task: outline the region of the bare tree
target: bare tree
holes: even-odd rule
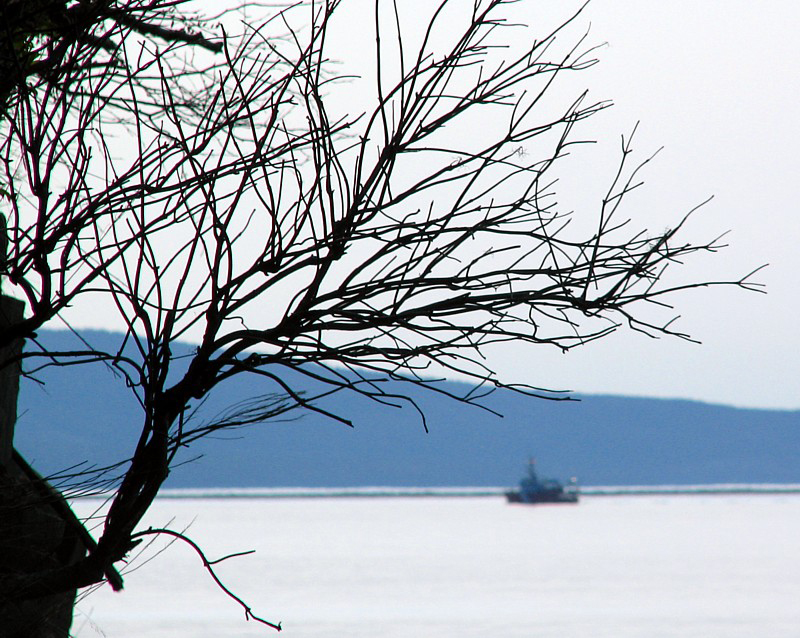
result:
[[[2,160],[10,247],[4,268],[11,290],[26,300],[27,315],[3,331],[3,342],[29,337],[72,307],[111,307],[125,333],[117,351],[42,352],[30,347],[22,357],[29,368],[102,362],[118,371],[142,406],[141,437],[120,470],[101,534],[82,559],[50,570],[18,575],[11,587],[0,583],[0,596],[18,601],[109,580],[122,587],[113,569],[148,532],[137,527],[156,496],[179,449],[216,429],[262,421],[299,410],[313,410],[350,425],[349,415],[327,413],[317,400],[329,393],[347,391],[388,403],[409,400],[388,393],[383,380],[398,379],[442,392],[430,379],[452,374],[473,380],[476,390],[452,399],[477,404],[485,391],[504,386],[532,396],[548,396],[543,390],[498,379],[483,354],[494,343],[544,344],[567,350],[626,326],[653,335],[687,336],[674,328],[666,298],[676,291],[710,285],[708,281],[672,281],[665,271],[696,253],[717,251],[719,241],[693,243],[680,237],[685,218],[660,233],[636,227],[622,209],[623,200],[639,183],[639,165],[630,166],[631,139],[623,139],[618,170],[592,217],[562,212],[554,195],[560,164],[581,141],[575,128],[607,105],[582,94],[560,104],[552,89],[559,76],[591,67],[594,53],[579,36],[563,48],[573,17],[519,49],[506,46],[508,30],[524,28],[503,21],[509,0],[444,1],[435,7],[420,37],[410,43],[399,3],[375,1],[372,59],[361,78],[344,78],[328,60],[327,42],[340,10],[338,0],[297,5],[233,33],[227,15],[206,19],[178,12],[177,2],[77,2],[63,11],[93,11],[78,36],[38,35],[24,45],[31,58],[4,93]],[[239,373],[262,377],[265,398],[222,421],[196,424],[186,418],[197,401]],[[310,397],[286,380],[290,369],[325,389]],[[182,338],[198,343],[190,360],[175,361],[169,345]],[[752,288],[747,278],[718,283]]]

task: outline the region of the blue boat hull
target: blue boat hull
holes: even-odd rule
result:
[[[535,493],[524,493],[514,490],[506,491],[505,495],[509,503],[524,503],[528,504],[545,503],[577,503],[579,499],[578,492],[552,492],[546,491]]]
[[[528,474],[520,481],[518,490],[510,490],[505,493],[508,502],[533,504],[538,503],[578,503],[577,481],[573,478],[569,486],[565,488],[563,484],[553,479],[539,479],[535,470],[535,461],[531,459],[528,465]]]

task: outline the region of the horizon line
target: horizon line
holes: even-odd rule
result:
[[[210,499],[225,498],[254,499],[320,498],[434,497],[492,497],[503,496],[512,487],[408,487],[386,486],[364,486],[359,487],[249,487],[167,488],[159,492],[157,499]],[[727,484],[608,486],[584,486],[579,488],[579,495],[584,496],[698,495],[743,495],[800,494],[800,483],[757,483],[753,484],[731,483]],[[112,494],[88,494],[71,498],[108,498]]]

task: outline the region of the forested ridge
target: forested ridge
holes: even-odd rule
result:
[[[166,487],[327,487],[380,485],[403,486],[501,486],[515,483],[530,456],[535,456],[543,473],[565,478],[574,475],[585,485],[740,483],[800,483],[797,455],[800,450],[800,411],[742,409],[691,401],[574,394],[575,401],[533,400],[500,390],[483,400],[486,407],[504,416],[458,403],[446,397],[418,389],[414,395],[425,414],[426,434],[421,416],[408,405],[400,409],[353,397],[328,399],[325,409],[355,415],[353,429],[317,414],[252,425],[197,442],[182,452],[184,463],[172,471]],[[45,475],[62,471],[79,458],[91,465],[117,460],[128,449],[138,430],[134,411],[127,408],[129,395],[103,365],[83,366],[81,391],[69,394],[68,374],[55,368],[35,375],[44,384],[26,384],[20,400],[18,446]],[[214,398],[201,405],[194,419],[211,420],[225,415],[229,408],[264,391],[264,385],[244,378],[224,386]],[[39,338],[55,350],[75,346],[68,332],[43,331]],[[117,338],[109,333],[91,332],[85,335],[92,343]],[[105,436],[112,424],[118,435]],[[214,445],[213,454],[204,455]]]

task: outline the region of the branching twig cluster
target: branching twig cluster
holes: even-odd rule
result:
[[[348,391],[391,404],[411,400],[385,391],[385,379],[400,379],[442,392],[429,379],[454,373],[472,380],[479,389],[456,399],[478,404],[485,389],[508,387],[535,396],[553,396],[537,387],[507,384],[496,377],[484,355],[488,345],[507,341],[569,349],[605,336],[624,324],[650,335],[688,336],[672,325],[673,314],[652,315],[648,308],[665,309],[670,295],[711,281],[671,283],[666,271],[695,254],[716,251],[722,244],[682,240],[683,221],[652,235],[623,214],[623,199],[639,185],[639,167],[631,167],[631,139],[623,139],[618,172],[591,221],[560,211],[554,192],[562,160],[582,141],[575,132],[580,123],[608,106],[583,94],[560,105],[551,95],[557,78],[593,65],[592,50],[582,42],[562,50],[570,20],[519,50],[505,47],[508,30],[503,11],[513,0],[476,0],[467,13],[445,13],[455,3],[445,0],[432,15],[417,46],[407,42],[400,2],[374,2],[374,84],[362,103],[347,94],[352,86],[330,66],[326,39],[338,16],[338,0],[296,5],[237,35],[179,32],[170,26],[170,4],[141,0],[88,22],[81,38],[32,40],[26,76],[40,78],[15,92],[4,113],[0,163],[6,185],[11,250],[6,268],[10,282],[28,303],[29,315],[3,338],[26,337],[70,308],[101,301],[112,308],[126,336],[115,352],[28,352],[28,367],[99,361],[115,369],[136,395],[143,413],[141,435],[120,480],[100,539],[86,561],[39,583],[47,589],[93,583],[145,533],[134,531],[166,477],[178,449],[211,432],[310,409],[349,424],[349,415],[327,413],[318,400],[333,392]],[[224,381],[246,372],[263,378],[266,398],[218,421],[198,424],[187,418],[193,406]],[[190,360],[175,361],[169,344],[192,337],[198,344]],[[317,391],[307,395],[286,379],[289,369],[312,382]],[[71,4],[68,13],[86,6],[117,7],[117,2]],[[753,287],[748,277],[718,283]],[[143,9],[162,6],[154,22]]]

